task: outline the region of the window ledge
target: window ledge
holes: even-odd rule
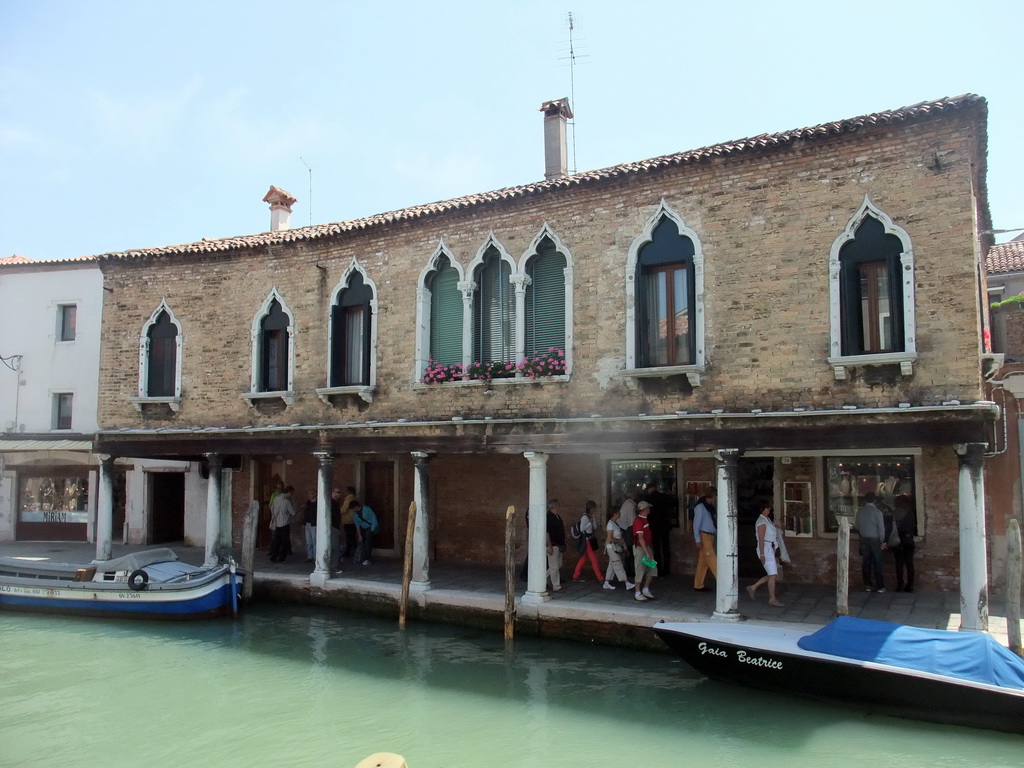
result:
[[[256,402],[275,399],[279,399],[289,406],[294,405],[295,391],[272,391],[270,392],[247,392],[240,395],[250,406],[254,406]]]
[[[910,377],[913,373],[913,364],[918,357],[916,352],[900,352],[898,353],[889,353],[856,355],[828,358],[828,363],[832,366],[836,380],[845,380],[847,376],[847,368],[876,366],[898,364],[900,365],[902,375]]]
[[[179,412],[181,407],[181,397],[166,396],[160,397],[151,397],[142,396],[129,398],[129,401],[133,404],[137,411],[142,412],[144,405],[155,405],[164,404],[170,407],[173,412]]]
[[[629,369],[622,371],[621,376],[635,378],[664,378],[681,375],[685,375],[693,387],[700,387],[700,375],[706,371],[704,365],[683,365],[679,366],[664,366]]]
[[[331,397],[336,396],[357,396],[369,404],[373,402],[374,387],[364,385],[318,388],[314,391],[324,403],[331,405]]]
[[[546,383],[567,383],[570,379],[569,374],[550,376],[540,376],[533,378],[527,376],[505,377],[499,377],[486,381],[478,379],[459,380],[428,384],[417,382],[413,384],[413,389],[417,391],[424,391],[439,388],[484,387],[488,389],[497,386],[524,385],[540,385]]]

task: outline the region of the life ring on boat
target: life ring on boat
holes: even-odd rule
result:
[[[145,570],[139,569],[134,571],[129,575],[128,580],[129,587],[133,590],[142,590],[147,588],[149,580],[148,574]]]

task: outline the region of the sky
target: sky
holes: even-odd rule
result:
[[[862,0],[858,3],[818,2],[594,0],[539,1],[263,0],[0,0],[0,256],[61,259],[263,232],[271,225],[263,197],[273,184],[296,196],[291,226],[335,222],[540,180],[544,172],[541,102],[569,96],[573,111],[571,167],[586,171],[761,134],[788,130],[971,92],[989,102],[988,194],[995,229],[1024,228],[1024,106],[1021,43],[1024,3],[1019,0]]]

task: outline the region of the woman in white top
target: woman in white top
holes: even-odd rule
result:
[[[615,586],[609,582],[614,578],[625,583],[627,589],[633,589],[635,585],[628,581],[622,559],[626,549],[624,541],[623,530],[618,523],[621,513],[620,509],[614,509],[611,514],[606,527],[606,551],[609,561],[603,586],[604,589],[614,590]]]
[[[777,571],[776,551],[778,547],[778,532],[775,526],[773,512],[770,505],[766,505],[759,516],[755,524],[757,535],[757,552],[760,560],[767,574],[754,584],[746,588],[751,600],[755,599],[755,593],[760,586],[767,584],[769,597],[769,605],[776,607],[783,607],[782,603],[777,600],[775,591]]]

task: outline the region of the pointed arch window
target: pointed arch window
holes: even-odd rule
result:
[[[151,397],[169,397],[177,394],[177,364],[178,330],[167,311],[162,309],[148,331],[148,368],[145,394]]]
[[[435,271],[427,282],[430,293],[430,302],[429,311],[430,321],[429,358],[434,361],[443,365],[461,365],[463,361],[463,294],[459,287],[461,277],[459,272],[453,265],[448,256],[442,255],[437,259]]]
[[[290,406],[294,401],[293,383],[294,371],[294,336],[295,332],[293,315],[278,290],[274,288],[253,320],[252,329],[252,362],[250,391],[241,395],[252,405],[257,401],[277,397]]]
[[[864,202],[832,247],[830,258],[831,362],[837,379],[847,378],[847,368],[865,365],[899,364],[904,375],[911,375],[916,353],[914,303],[914,262],[909,236],[866,197]]]
[[[354,272],[349,279],[347,287],[340,292],[337,302],[332,306],[331,329],[331,360],[329,382],[330,387],[370,385],[371,313],[372,289],[364,283],[363,276],[358,272]]]
[[[526,268],[527,278],[525,310],[526,318],[524,354],[528,357],[544,354],[552,348],[566,350],[566,287],[565,272],[567,261],[550,237],[544,236],[537,247],[537,253],[528,262]]]
[[[503,259],[497,248],[491,245],[484,254],[482,263],[476,271],[476,290],[474,294],[474,306],[472,356],[476,362],[487,363],[515,360],[514,328],[515,318],[515,298],[511,278],[511,264]]]
[[[663,201],[654,216],[649,220],[642,235],[633,243],[627,262],[626,288],[627,292],[627,337],[626,374],[638,377],[661,377],[680,374],[686,375],[692,386],[698,386],[704,366],[703,255],[698,237]]]
[[[179,411],[182,391],[182,327],[165,301],[162,301],[144,326],[140,335],[138,396],[130,399],[139,411],[145,404],[165,404],[175,411]]]
[[[289,354],[289,319],[278,299],[273,299],[268,311],[261,321],[260,344],[260,364],[258,384],[258,392],[276,392],[289,390],[288,364]]]

